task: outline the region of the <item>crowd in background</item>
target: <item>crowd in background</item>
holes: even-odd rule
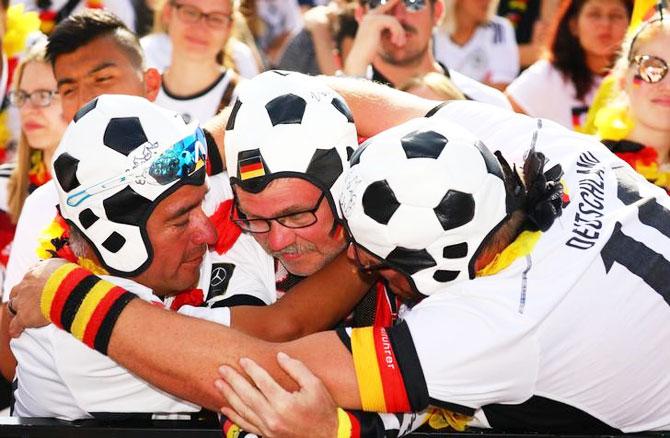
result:
[[[578,131],[596,135],[649,180],[670,189],[670,79],[666,78],[670,53],[670,28],[659,16],[641,24],[633,15],[634,0],[349,0],[13,0],[4,6],[4,50],[1,85],[6,91],[0,121],[1,152],[0,187],[0,260],[11,272],[13,235],[28,195],[51,178],[51,158],[67,125],[62,109],[77,93],[69,84],[57,84],[45,52],[45,38],[62,19],[85,8],[106,8],[118,15],[140,37],[149,76],[147,83],[154,85],[158,104],[181,113],[185,118],[206,121],[235,100],[237,84],[268,69],[292,70],[309,74],[360,76],[431,99],[473,99],[509,108],[531,116],[545,118]],[[7,272],[4,289],[5,297],[16,280]],[[114,79],[102,76],[90,80],[103,82]]]

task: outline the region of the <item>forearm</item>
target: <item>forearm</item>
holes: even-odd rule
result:
[[[133,300],[122,312],[114,327],[107,352],[111,358],[149,382],[170,393],[211,409],[218,409],[226,403],[212,384],[218,377],[217,371],[219,366],[225,364],[240,370],[239,359],[243,357],[251,358],[261,365],[286,389],[294,390],[298,387],[279,367],[276,361],[276,352],[283,351],[301,360],[321,378],[340,405],[352,408],[360,408],[356,378],[350,354],[333,332],[321,333],[287,344],[274,344],[258,340],[231,329],[209,322],[186,317],[161,309],[139,300]]]
[[[281,299],[269,306],[261,307],[243,306],[231,308],[231,326],[253,336],[272,341],[287,341],[331,328],[347,316],[369,288],[373,280],[369,277],[363,277],[353,263],[342,253],[324,268],[302,281]]]
[[[335,50],[335,46],[328,26],[320,26],[314,28],[310,31],[312,35],[317,62],[321,74],[326,75],[334,75],[339,68],[335,60],[334,52]]]
[[[14,378],[16,365],[17,363],[15,358],[10,348],[9,341],[10,341],[9,330],[9,325],[10,315],[7,309],[7,304],[5,303],[1,305],[0,314],[0,371],[7,381],[11,382]]]
[[[359,136],[370,137],[380,132],[417,117],[421,117],[441,102],[426,99],[363,79],[340,77],[319,76],[325,83],[343,96],[353,114]]]

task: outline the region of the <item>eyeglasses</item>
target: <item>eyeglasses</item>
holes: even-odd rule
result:
[[[58,91],[54,90],[39,89],[29,93],[22,90],[10,91],[9,96],[10,104],[19,108],[20,108],[29,100],[33,106],[42,107],[46,107],[50,105],[56,95],[58,95]]]
[[[228,25],[232,18],[232,14],[227,14],[219,12],[206,13],[197,7],[172,1],[170,4],[174,7],[177,12],[177,16],[184,22],[190,24],[196,24],[203,18],[208,26],[213,29],[220,29]]]
[[[660,82],[665,77],[668,72],[668,65],[666,61],[659,57],[651,55],[640,55],[633,57],[631,64],[635,64],[637,68],[636,77],[638,77],[644,81],[651,84]]]
[[[308,210],[282,215],[270,218],[265,218],[247,219],[236,205],[231,214],[231,218],[243,231],[251,233],[266,233],[270,231],[271,227],[271,222],[275,221],[287,228],[295,229],[304,228],[315,224],[318,220],[316,213],[325,197],[325,192],[322,192],[315,206]]]
[[[408,12],[418,12],[422,10],[426,5],[426,0],[403,0],[404,6]],[[373,9],[379,6],[384,5],[391,0],[367,0],[368,8]]]

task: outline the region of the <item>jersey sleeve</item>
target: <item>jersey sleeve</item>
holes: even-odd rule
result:
[[[526,332],[526,327],[504,306],[491,302],[462,298],[457,300],[438,295],[425,300],[406,314],[405,320],[390,328],[365,328],[339,331],[340,337],[352,353],[363,409],[367,411],[388,412],[406,412],[422,410],[431,405],[471,417],[477,408],[494,403],[519,403],[531,396],[538,370],[538,349],[534,337]]]

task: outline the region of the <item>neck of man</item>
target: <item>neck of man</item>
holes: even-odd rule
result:
[[[659,165],[670,163],[670,131],[658,130],[636,121],[633,129],[626,139],[632,141],[639,143],[643,145],[652,147],[657,151],[658,155],[657,161]]]
[[[166,88],[173,94],[179,96],[188,96],[197,94],[210,87],[225,70],[223,67],[214,60],[204,63],[196,60],[186,59],[173,56],[171,64],[163,74],[163,80]]]
[[[422,57],[416,60],[416,62],[408,65],[399,65],[385,60],[378,54],[373,63],[374,68],[390,81],[395,89],[403,85],[411,79],[417,76],[422,76],[431,72],[444,73],[443,69],[434,58],[430,50],[427,50]]]

